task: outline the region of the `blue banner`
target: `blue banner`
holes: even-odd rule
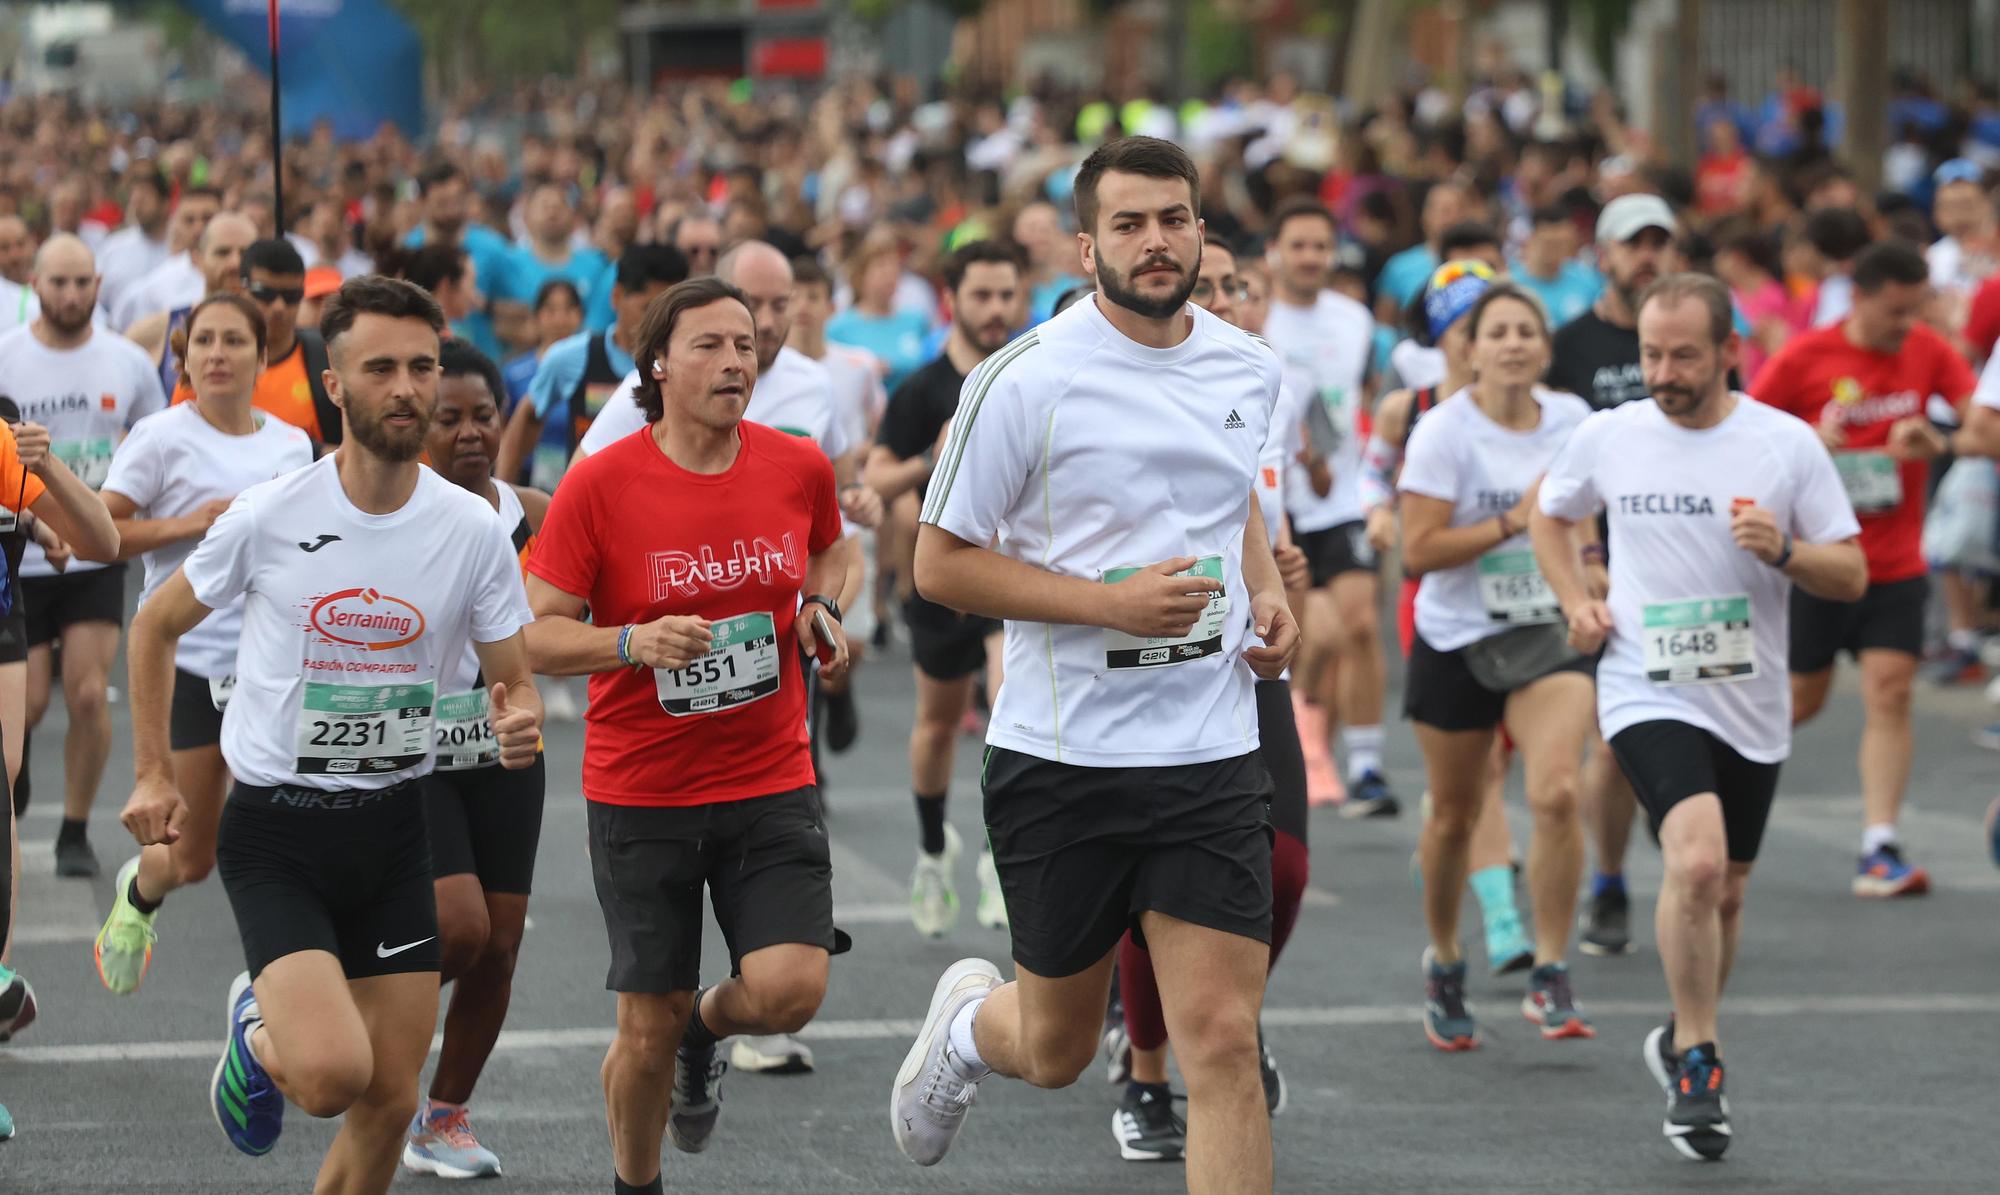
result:
[[[341,140],[364,140],[388,120],[413,140],[425,135],[422,46],[416,33],[385,0],[280,0],[281,131],[287,138],[306,135],[319,120],[328,120]],[[183,5],[267,73],[271,64],[267,0],[182,0]]]

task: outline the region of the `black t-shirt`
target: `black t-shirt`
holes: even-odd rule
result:
[[[948,354],[943,354],[908,376],[896,389],[889,399],[878,429],[877,442],[888,449],[900,460],[909,460],[932,450],[945,424],[955,413],[965,378],[953,365]]]
[[[1596,410],[1607,410],[1626,402],[1647,397],[1649,390],[1644,379],[1636,329],[1613,326],[1591,309],[1557,330],[1553,338],[1553,358],[1546,384],[1584,398]]]

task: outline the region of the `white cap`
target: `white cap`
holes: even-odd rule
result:
[[[1649,194],[1629,194],[1614,199],[1603,208],[1596,226],[1597,242],[1627,242],[1648,228],[1659,228],[1671,236],[1679,233],[1678,225],[1671,209],[1660,196]]]

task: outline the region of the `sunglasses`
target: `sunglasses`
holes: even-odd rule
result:
[[[252,283],[247,286],[246,292],[250,298],[260,303],[268,303],[280,300],[293,307],[299,306],[304,297],[304,287],[279,288],[257,283]]]

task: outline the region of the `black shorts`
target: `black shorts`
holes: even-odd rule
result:
[[[27,659],[26,619],[21,600],[17,590],[13,610],[7,615],[0,618],[0,665],[23,662]]]
[[[705,882],[735,970],[746,954],[777,944],[802,943],[835,951],[829,845],[816,789],[810,786],[768,796],[687,807],[624,806],[588,801],[588,831],[593,877],[612,953],[606,987],[612,991],[661,994],[698,988],[702,929],[701,891]]]
[[[434,876],[439,877],[475,874],[483,891],[527,895],[531,892],[544,804],[546,776],[545,759],[539,752],[530,768],[513,771],[497,765],[458,771],[435,770],[423,780],[424,803],[427,814]]]
[[[1411,720],[1445,732],[1487,730],[1502,724],[1509,692],[1496,692],[1481,685],[1464,662],[1464,649],[1444,653],[1432,647],[1419,634],[1414,636],[1406,667],[1404,690],[1404,714]],[[1573,672],[1589,677],[1594,675],[1595,657],[1580,657],[1545,675]]]
[[[235,785],[222,813],[217,842],[217,869],[234,913],[251,977],[279,958],[305,950],[323,950],[338,956],[347,979],[439,970],[438,932],[427,830],[419,782],[409,780],[385,790],[326,792],[302,788]]]
[[[1302,844],[1307,842],[1308,806],[1303,753],[1296,725],[1289,681],[1281,680],[1258,680],[1255,690],[1259,719],[1260,753],[1273,785],[1270,807],[1270,820],[1274,829],[1292,836]]]
[[[105,567],[42,577],[21,578],[27,646],[34,647],[54,642],[68,626],[88,622],[106,622],[123,626],[127,564],[120,562]]]
[[[1679,802],[1704,793],[1716,793],[1722,803],[1728,856],[1732,862],[1749,863],[1756,859],[1772,806],[1780,774],[1780,765],[1751,762],[1710,732],[1682,722],[1659,719],[1632,725],[1610,737],[1609,746],[1648,816],[1655,839],[1666,816]]]
[[[1084,971],[1105,958],[1129,929],[1143,946],[1139,914],[1149,910],[1209,928],[1269,943],[1272,919],[1270,776],[1257,752],[1209,763],[1146,767],[1088,767],[1053,762],[1004,748],[988,747],[982,779],[986,827],[1011,925],[1013,958],[1019,966],[1043,978],[1060,978]]]
[[[1918,577],[1898,581],[1871,584],[1858,602],[1842,603],[1815,597],[1794,585],[1790,601],[1789,669],[1793,674],[1813,674],[1832,668],[1842,650],[1858,658],[1860,651],[1882,649],[1922,656],[1929,579]]]
[[[224,712],[215,708],[209,680],[176,667],[170,709],[170,746],[173,751],[191,750],[219,745]]]
[[[1311,572],[1311,583],[1316,588],[1345,573],[1362,572],[1373,574],[1377,571],[1378,557],[1367,538],[1365,521],[1350,521],[1317,531],[1294,532],[1293,541],[1307,556]]]
[[[1003,629],[1003,622],[977,615],[966,615],[913,594],[904,603],[903,612],[911,637],[913,660],[926,677],[942,681],[957,680],[977,673],[986,663],[985,639]]]

